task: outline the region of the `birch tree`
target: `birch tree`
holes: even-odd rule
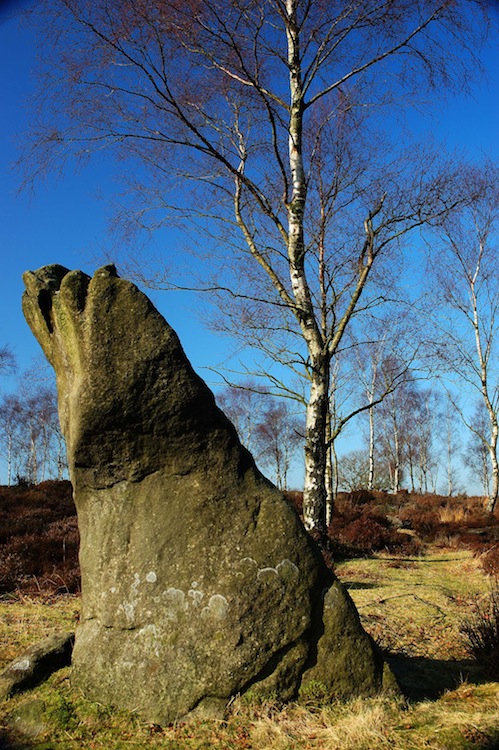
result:
[[[14,448],[16,428],[16,416],[17,410],[14,397],[4,395],[0,401],[0,458],[5,462],[7,474],[7,483],[9,487],[12,479]],[[11,350],[7,345],[0,348],[0,374],[6,375],[15,373],[16,363],[15,358]]]
[[[478,401],[473,412],[472,417],[473,430],[470,433],[466,447],[463,453],[463,460],[464,464],[469,470],[471,479],[474,483],[480,482],[485,497],[490,499],[491,479],[491,469],[487,435],[489,431],[489,419],[483,401]]]
[[[411,491],[417,491],[421,493],[436,492],[436,487],[438,471],[438,453],[435,447],[435,439],[441,416],[440,409],[441,394],[431,388],[416,388],[414,384],[407,394],[404,416],[405,422],[403,434],[404,438],[404,446],[403,453],[411,485]]]
[[[288,490],[287,481],[292,462],[303,439],[304,428],[303,423],[303,409],[298,414],[287,401],[277,399],[270,394],[253,378],[241,382],[238,386],[228,385],[217,395],[217,402],[235,426],[242,444],[252,453],[258,465],[269,471],[279,489]]]
[[[0,457],[6,465],[7,482],[9,486],[17,479],[22,478],[34,484],[50,477],[64,478],[67,474],[67,463],[64,444],[58,418],[56,384],[42,385],[43,374],[38,367],[35,372],[29,370],[24,372],[19,380],[17,389],[14,393],[4,394],[0,401]]]
[[[217,394],[217,403],[234,425],[242,444],[253,454],[254,458],[258,461],[260,450],[258,443],[260,425],[264,419],[268,394],[255,379],[247,379],[237,386],[231,385],[227,386]]]
[[[400,401],[393,392],[383,403],[381,409],[382,418],[379,442],[388,469],[391,483],[391,490],[394,494],[399,490],[401,485],[402,467],[403,462],[402,455],[402,441],[400,437],[402,416],[399,411]]]
[[[3,396],[0,402],[0,455],[6,466],[6,485],[11,486],[13,480],[20,472],[20,468],[22,461],[21,440],[23,409],[21,404],[17,396],[12,394],[8,394]]]
[[[318,0],[43,0],[32,11],[42,28],[44,42],[40,64],[39,110],[23,157],[28,181],[62,165],[69,156],[86,160],[91,153],[110,151],[135,164],[135,171],[127,170],[132,203],[123,203],[135,226],[155,229],[171,222],[192,222],[207,238],[208,268],[216,271],[215,283],[206,283],[233,298],[239,294],[262,309],[276,310],[285,317],[287,330],[297,343],[298,365],[305,368],[308,380],[305,450],[304,520],[307,528],[325,529],[326,426],[329,400],[330,366],[379,262],[398,249],[405,234],[445,214],[456,202],[454,174],[439,159],[411,146],[401,159],[395,115],[404,102],[416,103],[457,83],[460,90],[468,84],[486,24],[481,0],[436,0],[340,3]],[[335,168],[347,131],[365,134],[371,119],[371,170],[355,167],[346,181]],[[388,124],[388,141],[379,147],[373,134],[383,119]],[[345,282],[339,290],[327,268],[338,268],[340,257]],[[317,228],[316,217],[323,211],[323,223]]]
[[[390,313],[378,317],[372,316],[364,323],[362,341],[355,341],[354,356],[355,367],[352,377],[360,382],[363,402],[367,405],[369,470],[366,488],[371,491],[375,488],[376,446],[376,407],[395,391],[399,385],[403,386],[412,376],[411,371],[420,346],[417,334],[417,325],[411,317],[412,307],[404,310],[392,305]]]
[[[296,454],[298,447],[303,443],[303,420],[291,408],[288,402],[282,400],[278,402],[274,400],[266,410],[263,419],[258,427],[258,441],[260,448],[260,464],[272,472],[277,488],[284,490],[288,490],[288,475],[291,468],[292,461]]]
[[[441,365],[447,377],[453,378],[479,395],[488,419],[488,430],[478,427],[473,412],[470,418],[464,405],[454,401],[463,421],[476,438],[482,442],[490,463],[490,487],[488,509],[494,512],[499,496],[499,465],[498,452],[499,418],[499,279],[497,272],[499,257],[499,168],[490,162],[474,173],[475,199],[451,218],[444,220],[439,233],[440,245],[434,272],[438,285],[437,292],[441,301],[438,322],[440,333],[437,350]]]
[[[372,487],[368,490],[367,485],[369,481],[370,467],[370,457],[368,453],[365,449],[361,448],[349,452],[341,456],[339,460],[339,466],[340,484],[343,490],[350,492],[361,490],[366,490],[371,493],[374,490],[388,491],[392,485],[391,479],[388,472],[388,467],[379,460],[379,456],[376,456],[376,464],[375,481]]]
[[[441,414],[441,419],[443,426],[444,444],[445,442],[444,450],[446,461],[446,492],[449,497],[458,492],[457,483],[457,478],[455,466],[455,459],[459,452],[461,443],[457,425],[459,418],[453,405],[451,398],[446,394],[444,407]]]

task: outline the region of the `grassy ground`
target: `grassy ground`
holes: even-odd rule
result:
[[[79,597],[72,595],[52,595],[34,597],[21,594],[17,595],[5,595],[0,598],[0,672],[4,669],[9,663],[31,645],[60,630],[71,631],[75,629],[80,608],[80,602]]]
[[[448,552],[436,551],[423,557],[401,558],[380,555],[375,557],[346,562],[337,566],[336,572],[349,591],[357,606],[365,627],[383,648],[415,657],[426,657],[440,659],[464,659],[465,653],[459,639],[459,625],[477,600],[491,589],[492,582],[483,575],[479,563],[466,551],[458,550]]]
[[[461,551],[436,551],[423,557],[397,558],[380,555],[375,558],[351,560],[338,565],[337,574],[349,588],[366,628],[389,654],[390,662],[408,697],[397,699],[379,698],[330,703],[317,686],[298,702],[284,706],[270,703],[259,705],[244,697],[233,702],[225,721],[200,721],[163,728],[148,725],[133,715],[91,703],[70,688],[69,670],[61,670],[40,687],[0,705],[0,727],[6,737],[4,747],[49,749],[82,748],[109,750],[149,747],[194,750],[355,750],[491,750],[499,747],[499,684],[485,680],[468,659],[458,628],[492,584],[469,553]],[[77,617],[78,599],[67,596],[44,601],[33,598],[5,599],[0,602],[0,666],[20,653],[26,646],[54,630],[72,628]]]

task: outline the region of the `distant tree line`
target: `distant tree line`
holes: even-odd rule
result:
[[[457,469],[464,466],[475,485],[480,484],[484,496],[489,497],[493,480],[488,441],[490,422],[488,411],[480,399],[476,400],[467,418],[473,427],[464,436],[457,399],[434,381],[419,379],[404,362],[389,356],[384,359],[376,357],[357,370],[359,394],[367,381],[365,376],[370,366],[371,408],[357,414],[356,428],[362,439],[361,447],[338,456],[332,441],[330,453],[332,483],[335,491],[378,490],[397,492],[403,488],[419,493],[444,492],[449,496],[464,491],[465,478]],[[43,363],[16,378],[16,390],[0,395],[0,457],[2,464],[0,482],[9,485],[25,482],[35,484],[46,479],[67,477],[65,446],[58,419],[57,395],[51,374]],[[236,385],[227,385],[217,393],[217,402],[234,424],[242,443],[252,454],[261,470],[282,490],[289,489],[289,475],[300,459],[304,436],[304,413],[292,399],[285,400],[274,396],[255,378],[247,378]],[[0,374],[15,374],[16,361],[8,346],[0,349]],[[331,422],[341,423],[341,406],[337,413],[331,415]],[[353,373],[349,369],[350,399],[353,393]]]
[[[439,390],[433,386],[423,386],[410,376],[379,405],[371,419],[375,426],[376,439],[371,442],[372,432],[364,429],[364,447],[353,450],[341,456],[338,466],[339,485],[341,489],[351,491],[363,489],[388,491],[395,493],[402,489],[425,494],[440,491],[450,496],[463,488],[463,477],[457,478],[457,463],[466,463],[461,457],[462,444],[458,434],[459,423],[444,391]]]
[[[272,396],[253,380],[245,380],[239,387],[227,386],[218,394],[217,399],[220,406],[233,423],[237,430],[242,443],[252,454],[260,468],[271,478],[279,489],[288,490],[288,475],[302,448],[305,428],[303,416],[297,413],[296,404]]]
[[[64,440],[60,428],[57,407],[57,395],[53,379],[46,374],[45,366],[42,364],[16,378],[17,387],[14,391],[0,395],[0,482],[9,486],[21,483],[35,484],[50,478],[67,479],[67,464]],[[14,373],[16,368],[15,359],[8,347],[4,347],[0,352],[0,373]]]
[[[478,401],[471,416],[475,430],[463,433],[459,416],[448,393],[437,384],[419,380],[407,371],[399,384],[374,407],[371,413],[362,412],[356,424],[361,436],[361,446],[341,455],[332,452],[332,470],[336,491],[378,490],[396,493],[403,489],[422,494],[439,492],[451,496],[465,492],[467,475],[476,487],[481,485],[483,496],[489,497],[491,482],[491,465],[485,443],[476,433],[487,436],[488,420],[486,411]],[[253,455],[260,468],[281,489],[289,489],[289,474],[299,460],[303,441],[304,416],[291,402],[276,398],[264,390],[255,380],[246,379],[237,387],[228,385],[216,396],[219,405],[235,425],[242,442]],[[380,362],[380,371],[387,367],[393,367],[393,362]]]

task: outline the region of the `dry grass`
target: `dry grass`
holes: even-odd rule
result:
[[[441,523],[462,524],[466,519],[469,513],[463,505],[458,505],[449,503],[438,509],[438,516]]]
[[[306,709],[296,704],[282,709],[280,713],[254,718],[251,737],[255,747],[268,748],[275,750],[287,750],[292,746],[307,748],[326,748],[330,750],[356,750],[393,747],[393,737],[390,731],[394,716],[397,712],[393,701],[380,700],[360,700],[314,710]]]
[[[65,750],[82,747],[94,750],[142,750],[153,747],[163,750],[325,750],[448,750],[491,750],[499,745],[499,706],[497,684],[474,685],[464,684],[435,701],[425,701],[407,704],[402,700],[376,698],[333,703],[327,706],[305,707],[295,703],[284,706],[269,703],[257,706],[240,699],[234,703],[225,721],[199,720],[163,728],[148,724],[123,711],[114,711],[90,702],[71,692],[66,669],[63,674],[51,679],[47,685],[25,697],[11,701],[9,718],[4,719],[7,728],[19,716],[26,729],[31,728],[32,736],[10,735],[14,742],[12,749]],[[34,722],[31,706],[44,706],[42,717]]]
[[[383,699],[357,700],[312,710],[295,705],[287,706],[279,713],[254,718],[250,737],[253,743],[251,747],[273,750],[310,749],[337,750],[414,750],[421,749],[450,750],[454,748],[483,747],[499,738],[499,708],[498,693],[495,686],[471,686],[466,684],[447,694],[439,701],[408,705],[401,701]]]
[[[466,551],[442,550],[422,557],[396,558],[384,555],[342,563],[336,567],[337,574],[347,587],[358,609],[365,628],[384,649],[415,657],[423,657],[444,660],[463,659],[466,655],[459,632],[460,625],[471,604],[488,592],[490,585],[484,575],[479,562]]]
[[[0,598],[0,671],[4,669],[7,664],[34,643],[58,631],[74,631],[80,610],[80,598],[73,595],[61,595],[29,596],[18,593]]]
[[[450,750],[464,745],[465,738],[471,727],[481,727],[481,737],[493,739],[499,725],[499,717],[496,692],[475,688],[472,695],[468,692],[462,697],[457,690],[445,706],[425,702],[412,707],[396,701],[383,699],[357,700],[312,710],[293,704],[276,713],[250,718],[249,747],[272,750],[383,750],[389,748],[396,750],[410,750],[418,748],[436,748]],[[474,710],[470,712],[468,705],[473,698],[476,705]]]

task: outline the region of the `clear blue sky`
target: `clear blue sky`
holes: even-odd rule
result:
[[[35,66],[36,39],[31,31],[19,24],[15,9],[22,3],[0,1],[0,69],[1,73],[0,150],[0,223],[2,264],[0,278],[0,346],[11,345],[21,369],[28,367],[40,351],[24,320],[21,310],[22,272],[50,263],[59,263],[70,268],[81,268],[91,274],[94,270],[93,258],[113,242],[107,233],[109,205],[97,195],[110,195],[117,189],[110,166],[93,162],[78,174],[67,173],[63,180],[52,178],[38,187],[36,195],[18,194],[20,177],[12,167],[18,157],[18,147],[24,127],[30,116],[29,97],[33,89],[32,72]],[[465,147],[472,157],[482,152],[499,158],[499,40],[483,56],[489,77],[476,86],[472,100],[457,96],[444,109],[422,123],[449,147]],[[194,366],[207,380],[212,379],[204,367],[215,366],[223,360],[227,342],[205,331],[194,309],[195,301],[191,295],[175,293],[157,293],[149,295],[179,335],[186,351]],[[0,391],[7,385],[0,380]]]
[[[0,0],[0,79],[1,95],[0,128],[0,240],[2,264],[0,278],[0,346],[11,345],[21,369],[30,366],[33,358],[41,351],[24,320],[21,310],[22,274],[27,269],[33,270],[49,263],[59,263],[71,269],[79,267],[91,275],[95,269],[94,257],[103,254],[113,241],[108,232],[109,206],[99,195],[111,194],[119,189],[109,165],[93,163],[75,175],[69,170],[64,179],[52,177],[38,187],[35,195],[25,192],[19,194],[20,174],[13,168],[17,159],[23,130],[30,116],[29,99],[34,84],[32,73],[35,66],[36,38],[17,18],[16,9],[21,3],[2,4]],[[180,292],[147,292],[179,335],[190,359],[197,370],[219,364],[224,359],[227,342],[212,335],[203,328],[194,309],[194,295]],[[7,384],[4,379],[0,384],[0,391]],[[205,379],[210,379],[210,373],[204,372]]]

